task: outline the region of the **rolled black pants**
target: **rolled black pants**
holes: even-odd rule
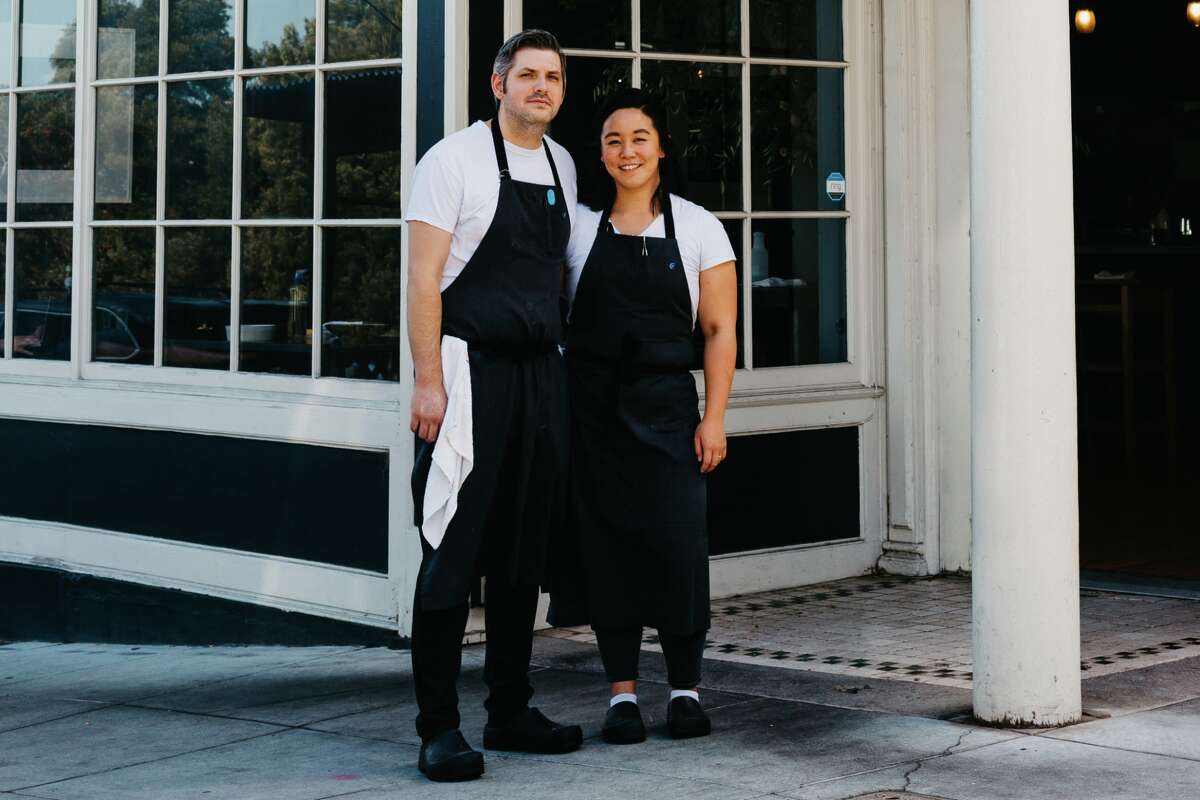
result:
[[[538,585],[506,585],[501,579],[487,582],[485,593],[485,620],[487,636],[484,677],[490,693],[485,703],[489,725],[505,725],[526,709],[533,692],[528,676],[539,591]],[[459,726],[457,682],[461,668],[461,647],[469,612],[468,603],[448,609],[422,611],[419,590],[414,603],[412,638],[412,659],[416,697],[419,711],[416,722],[417,732],[423,741]]]
[[[674,689],[693,689],[700,684],[702,660],[707,631],[702,630],[689,634],[673,634],[659,631],[659,642],[663,650],[667,668],[669,685]],[[596,630],[597,641],[608,682],[614,682],[637,680],[642,628],[622,630]]]

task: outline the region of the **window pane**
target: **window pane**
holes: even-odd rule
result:
[[[70,359],[72,232],[68,229],[29,229],[14,231],[15,265],[14,287],[15,305],[13,353],[17,357],[65,361]]]
[[[96,91],[96,130],[95,215],[97,219],[154,219],[156,214],[156,170],[158,86],[152,85],[99,87]]]
[[[658,61],[643,62],[642,85],[664,98],[671,121],[671,133],[686,176],[690,198],[710,210],[742,210],[742,171],[741,90],[740,65],[734,64]]]
[[[21,4],[20,85],[31,86],[73,82],[75,78],[76,26],[76,0],[24,0]]]
[[[7,236],[0,230],[0,357],[7,357],[6,344],[4,337],[4,327],[6,314],[7,266],[6,262]]]
[[[743,293],[742,272],[743,268],[742,247],[743,220],[722,219],[722,224],[726,231],[736,256],[735,269],[737,276],[737,345],[736,368],[744,368],[744,335],[745,315],[743,311]],[[704,353],[705,339],[698,323],[693,332],[695,359],[691,366],[691,370],[702,370],[704,365]]]
[[[626,50],[631,48],[631,3],[626,0],[539,0],[525,0],[523,14],[525,28],[538,28],[553,32],[563,47],[599,49],[606,50]],[[571,69],[577,63],[572,58]]]
[[[399,381],[401,276],[401,232],[399,228],[374,229],[345,227],[324,229],[323,263],[324,279],[322,340],[322,376]]]
[[[168,68],[171,73],[178,73],[232,69],[234,65],[234,0],[170,0],[169,11]]]
[[[232,82],[229,78],[212,80],[175,82],[167,85],[167,179],[166,216],[175,219],[228,218],[231,214],[232,158]]]
[[[168,228],[165,233],[165,303],[163,357],[163,365],[209,369],[229,369],[231,230],[223,228]]]
[[[258,67],[315,63],[316,18],[314,0],[246,0],[245,67]]]
[[[93,361],[152,365],[154,350],[155,284],[155,232],[153,228],[118,229],[114,228],[96,228],[94,234]]]
[[[823,60],[841,60],[843,56],[842,13],[842,0],[750,0],[750,37],[751,55],[759,57],[780,57]]]
[[[326,0],[327,62],[351,61],[402,57],[402,0]]]
[[[401,138],[401,73],[399,69],[378,69],[328,73],[326,86],[325,216],[336,218],[388,218],[401,216],[400,148]]]
[[[846,222],[842,219],[807,219],[803,220],[754,220],[751,252],[754,367],[763,367],[845,362],[847,358],[846,329],[846,269],[845,246]]]
[[[641,0],[642,46],[645,51],[660,51],[682,53],[740,55],[740,0],[691,0],[683,10],[678,0]]]
[[[309,375],[312,371],[312,314],[310,301],[312,284],[312,229],[308,227],[254,228],[242,229],[242,284],[241,337],[239,367],[241,371]]]
[[[0,95],[0,220],[7,220],[8,188],[9,167],[8,158],[9,130],[9,112],[10,94]]]
[[[18,96],[17,145],[17,221],[72,220],[74,182],[74,91],[29,92]]]
[[[591,129],[599,100],[617,90],[631,86],[631,62],[625,60],[571,57],[569,69],[570,90],[566,94],[564,103],[552,126],[553,138],[570,149],[580,171],[586,175],[589,169],[601,170],[598,159],[598,141],[593,141]],[[581,187],[584,180],[581,175]]]
[[[751,67],[752,118],[751,181],[754,210],[786,211],[793,210],[841,210],[844,206],[843,200],[833,201],[826,193],[826,179],[833,173],[845,174],[843,70],[756,65]]]
[[[11,39],[12,9],[10,0],[0,0],[0,88],[9,88],[11,84]]]
[[[314,79],[311,73],[300,75],[271,75],[247,80],[244,93],[243,164],[243,216],[248,217],[294,217],[309,218],[313,216],[314,103]]]
[[[99,0],[97,44],[98,48],[97,75],[99,79],[110,79],[154,75],[158,74],[159,48],[159,0]]]

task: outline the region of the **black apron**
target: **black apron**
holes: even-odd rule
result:
[[[500,188],[494,220],[459,276],[442,293],[442,333],[467,341],[471,375],[474,464],[459,493],[457,510],[438,549],[430,548],[422,535],[423,558],[417,582],[421,608],[427,610],[463,605],[479,576],[523,584],[543,583],[548,535],[561,530],[565,522],[569,431],[565,365],[559,349],[563,336],[559,299],[570,221],[560,179],[547,143],[543,142],[554,179],[553,187],[512,180],[498,121],[490,124],[499,171]],[[412,481],[417,526],[423,522],[423,498],[434,446],[419,439]]]
[[[694,452],[693,437],[700,419],[695,381],[689,370],[694,358],[692,307],[669,202],[665,206],[666,239],[619,235],[611,230],[608,210],[602,215],[595,242],[583,269],[571,310],[567,354],[573,428],[571,512],[588,584],[590,621],[597,630],[617,630],[649,625],[671,633],[690,633],[709,628],[709,602],[706,485]]]

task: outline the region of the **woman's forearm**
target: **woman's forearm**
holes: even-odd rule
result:
[[[736,362],[737,340],[733,326],[723,327],[706,332],[704,356],[705,418],[723,419],[728,403]]]

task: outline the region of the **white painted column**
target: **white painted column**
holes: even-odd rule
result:
[[[1073,223],[1069,17],[1068,3],[1040,0],[970,3],[971,73],[972,484],[973,508],[974,709],[980,719],[1014,725],[1055,726],[1079,720],[1081,710],[1078,554],[1077,443],[1073,274]]]

